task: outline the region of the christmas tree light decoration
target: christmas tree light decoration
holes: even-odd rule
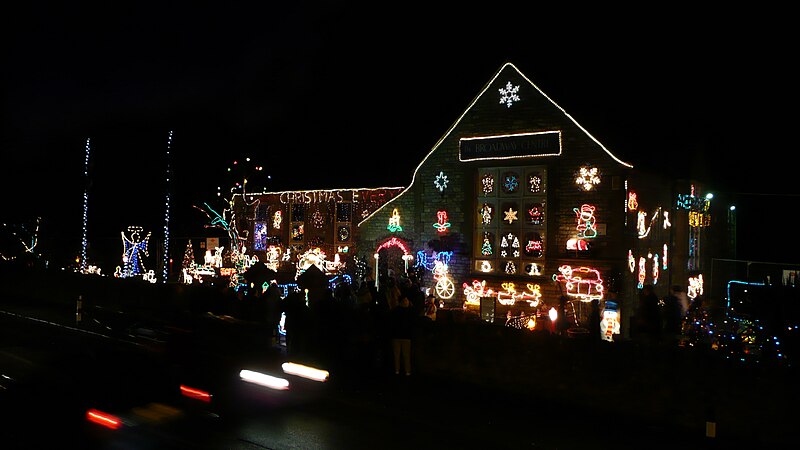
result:
[[[447,188],[448,180],[447,176],[442,172],[444,171],[440,171],[440,172],[436,177],[434,181],[434,182],[435,187],[440,191],[438,192],[442,192]]]
[[[527,210],[529,222],[532,225],[536,225],[538,226],[544,224],[544,209],[541,203],[536,203],[531,206],[531,208]]]
[[[492,193],[494,189],[494,179],[492,175],[488,174],[484,174],[481,180],[482,186],[482,190],[484,195],[488,195]]]
[[[690,277],[688,279],[687,296],[693,300],[699,295],[703,295],[704,282],[702,273],[697,275],[698,276]]]
[[[448,221],[448,217],[446,211],[441,210],[437,212],[437,223],[433,224],[433,228],[434,226],[441,235],[447,232],[451,225]]]
[[[506,221],[510,224],[514,223],[513,222],[513,221],[518,220],[517,213],[518,215],[518,211],[514,210],[510,207],[507,211],[504,211],[505,216],[504,221]]]
[[[493,216],[492,211],[493,211],[492,206],[487,203],[483,203],[482,207],[480,208],[479,212],[481,219],[483,225],[490,225],[492,221]]]
[[[274,212],[273,217],[273,228],[276,229],[280,229],[282,224],[282,210],[278,210]]]
[[[170,209],[171,197],[170,190],[171,182],[170,153],[173,134],[171,129],[168,134],[166,157],[166,186],[165,203],[164,226],[164,248],[162,266],[162,283],[166,283],[168,277],[169,267],[169,250],[170,232],[169,228],[170,218]]]
[[[538,264],[534,263],[530,263],[525,266],[525,273],[530,276],[540,276],[541,274],[541,266]]]
[[[350,228],[347,226],[340,226],[337,231],[337,235],[340,242],[345,242],[349,240],[350,236]]]
[[[182,268],[185,273],[195,265],[195,259],[193,247],[190,240],[189,240],[185,249],[183,258],[182,263]],[[190,280],[187,284],[191,283]]]
[[[516,274],[517,271],[516,266],[513,261],[507,261],[505,267],[505,273],[508,274]]]
[[[594,216],[595,206],[586,204],[584,204],[579,208],[573,208],[573,210],[577,216],[577,227],[578,232],[577,236],[579,239],[592,238],[597,237],[597,231],[595,227],[595,222],[596,220]]]
[[[553,276],[553,280],[560,283],[564,283],[566,294],[570,297],[574,297],[583,302],[587,302],[593,300],[602,300],[604,293],[604,288],[603,281],[598,270],[590,267],[583,267],[573,268],[568,265],[563,265],[558,268],[559,273]]]
[[[488,237],[484,237],[483,242],[481,247],[481,251],[482,255],[487,256],[489,256],[493,254],[492,244],[491,243],[489,238]]]
[[[515,101],[521,101],[518,93],[520,86],[513,86],[509,80],[505,87],[498,89],[500,94],[500,104],[505,104],[509,109]]]
[[[638,209],[638,205],[637,194],[633,192],[629,192],[628,197],[627,206],[628,210],[633,211],[637,210]]]
[[[394,232],[403,231],[403,229],[400,223],[400,215],[396,207],[393,211],[388,223],[387,228],[390,232]]]
[[[636,261],[632,253],[632,250],[629,249],[627,258],[628,266],[629,269],[631,273],[634,273],[636,265]]]
[[[90,140],[88,137],[85,144],[84,163],[84,172],[85,184],[83,198],[83,222],[81,248],[81,255],[80,268],[81,272],[85,273],[87,268],[88,261],[87,260],[87,250],[88,246],[87,233],[88,205],[89,174]]]
[[[519,187],[519,179],[515,173],[506,173],[503,178],[503,188],[504,192],[508,193],[512,193],[516,192]]]
[[[663,270],[667,270],[668,266],[667,258],[668,250],[668,246],[665,242],[665,244],[663,244],[663,249],[662,268]]]
[[[536,174],[528,175],[528,184],[530,193],[540,193],[542,188],[542,179],[540,175]]]
[[[143,228],[136,226],[128,226],[128,232],[132,234],[130,238],[126,236],[124,231],[121,232],[124,250],[122,255],[123,267],[121,274],[123,278],[142,275],[146,270],[142,258],[144,256],[149,256],[148,251],[148,244],[151,233],[148,233],[142,240],[141,235]]]
[[[493,271],[493,268],[491,262],[486,260],[482,260],[481,262],[480,260],[480,271],[484,273],[489,273]]]
[[[520,243],[518,239],[514,234],[509,232],[508,234],[503,236],[501,242],[501,256],[505,258],[508,254],[507,252],[510,248],[514,257],[519,257],[519,253]]]

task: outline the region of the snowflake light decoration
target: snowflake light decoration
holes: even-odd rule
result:
[[[436,177],[434,181],[434,184],[437,189],[441,192],[443,192],[446,188],[448,183],[448,179],[446,175],[441,170],[440,172]]]
[[[583,188],[586,191],[592,190],[593,186],[599,184],[601,180],[600,180],[598,168],[593,167],[581,166],[576,177],[576,184]]]
[[[512,173],[504,175],[503,188],[507,193],[512,193],[516,191],[519,186],[519,181],[516,175]]]
[[[504,88],[499,88],[500,98],[499,104],[505,104],[509,109],[515,101],[520,101],[520,96],[519,98],[518,93],[520,86],[513,86],[509,80]]]

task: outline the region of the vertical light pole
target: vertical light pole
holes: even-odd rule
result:
[[[169,263],[170,259],[169,244],[170,234],[169,230],[170,214],[170,198],[171,178],[170,155],[171,144],[172,144],[173,131],[171,129],[168,134],[167,150],[166,155],[166,187],[165,204],[164,227],[164,247],[162,265],[162,283],[166,283],[169,275]]]
[[[83,210],[82,241],[80,267],[81,273],[86,273],[87,267],[87,245],[88,247],[87,232],[88,206],[89,174],[90,139],[87,137],[85,144],[85,154],[84,169],[85,187],[83,197]]]

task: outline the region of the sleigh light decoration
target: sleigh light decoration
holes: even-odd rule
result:
[[[594,300],[601,300],[604,295],[604,290],[603,281],[598,270],[593,268],[585,267],[572,268],[570,265],[563,265],[558,268],[560,273],[553,276],[555,282],[564,283],[567,295],[584,302],[588,302]]]

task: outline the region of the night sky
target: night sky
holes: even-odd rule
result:
[[[406,186],[415,167],[504,63],[511,62],[612,152],[637,167],[703,179],[742,199],[758,199],[758,216],[798,200],[793,175],[796,154],[791,113],[796,95],[792,27],[781,24],[789,15],[778,12],[681,10],[678,4],[649,17],[638,11],[548,9],[519,9],[510,4],[496,10],[413,9],[410,5],[382,5],[366,10],[345,2],[319,2],[303,5],[246,7],[196,1],[183,6],[108,3],[108,8],[47,2],[17,7],[3,26],[2,141],[4,224],[27,223],[42,216],[42,242],[74,255],[80,251],[86,138],[91,138],[89,238],[121,251],[120,231],[135,223],[158,234],[163,224],[167,166],[171,169],[173,227],[177,235],[196,235],[208,220],[191,205],[218,204],[217,186],[227,190],[243,172],[230,176],[226,169],[246,157],[265,171],[251,174],[249,187],[270,190]],[[169,130],[174,132],[169,160],[166,156]],[[750,258],[774,257],[751,250]]]

